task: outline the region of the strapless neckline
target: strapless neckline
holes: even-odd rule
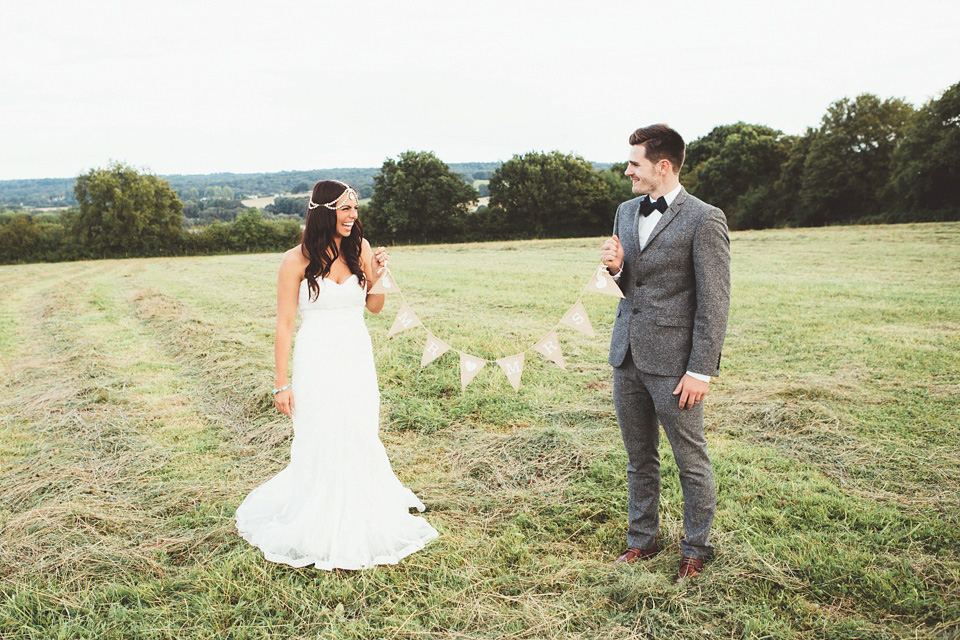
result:
[[[357,277],[356,274],[352,274],[342,282],[338,282],[333,279],[328,277],[324,277],[323,280],[331,282],[339,286],[343,286],[352,278]],[[301,281],[301,286],[308,281],[305,277]]]

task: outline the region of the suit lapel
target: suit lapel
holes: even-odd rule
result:
[[[624,221],[624,229],[629,229],[626,235],[619,238],[624,249],[626,259],[634,260],[639,253],[638,238],[638,232],[639,204],[630,207],[625,211],[626,217]]]
[[[655,239],[666,226],[669,225],[678,214],[687,198],[687,193],[682,187],[679,193],[671,204],[663,214],[652,231],[646,243],[641,251],[647,250],[653,243]]]

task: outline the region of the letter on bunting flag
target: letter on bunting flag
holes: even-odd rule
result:
[[[404,302],[401,306],[393,323],[388,333],[388,337],[392,338],[396,334],[401,332],[418,326],[422,326],[422,323],[410,307]]]
[[[500,366],[514,389],[518,392],[520,386],[522,373],[524,365],[524,353],[502,358],[496,361]]]
[[[451,348],[448,345],[428,332],[421,363],[421,368],[438,358]]]
[[[552,361],[559,365],[562,369],[566,370],[565,362],[561,350],[557,332],[553,331],[540,340],[534,347],[534,349]]]
[[[463,390],[472,381],[479,371],[486,364],[486,360],[461,352],[460,353],[461,382]]]
[[[617,284],[604,266],[600,266],[595,273],[588,286],[587,290],[595,293],[599,293],[611,295],[623,298],[624,296]]]
[[[591,337],[595,337],[595,332],[588,318],[582,302],[578,300],[576,304],[572,307],[562,319],[560,323],[569,326]]]
[[[384,294],[399,293],[400,291],[389,270],[385,270],[382,275],[368,291],[369,294]]]

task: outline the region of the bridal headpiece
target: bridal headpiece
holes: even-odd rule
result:
[[[322,206],[330,209],[335,210],[343,203],[351,199],[359,203],[358,193],[351,187],[345,183],[339,181],[335,181],[347,187],[344,191],[338,198],[331,202],[322,204],[314,202],[311,197],[308,205],[308,209],[314,209]]]

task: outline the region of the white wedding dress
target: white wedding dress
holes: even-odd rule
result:
[[[267,560],[297,567],[312,565],[320,569],[361,569],[380,564],[392,564],[420,549],[439,534],[427,521],[407,511],[412,507],[423,512],[424,504],[395,477],[378,434],[380,399],[370,337],[363,319],[365,292],[354,274],[341,284],[329,279],[319,281],[320,295],[311,302],[306,279],[301,282],[298,306],[303,320],[294,345],[292,388],[294,398],[293,429],[290,463],[274,477],[252,491],[236,510],[236,526],[241,536],[262,551]]]

